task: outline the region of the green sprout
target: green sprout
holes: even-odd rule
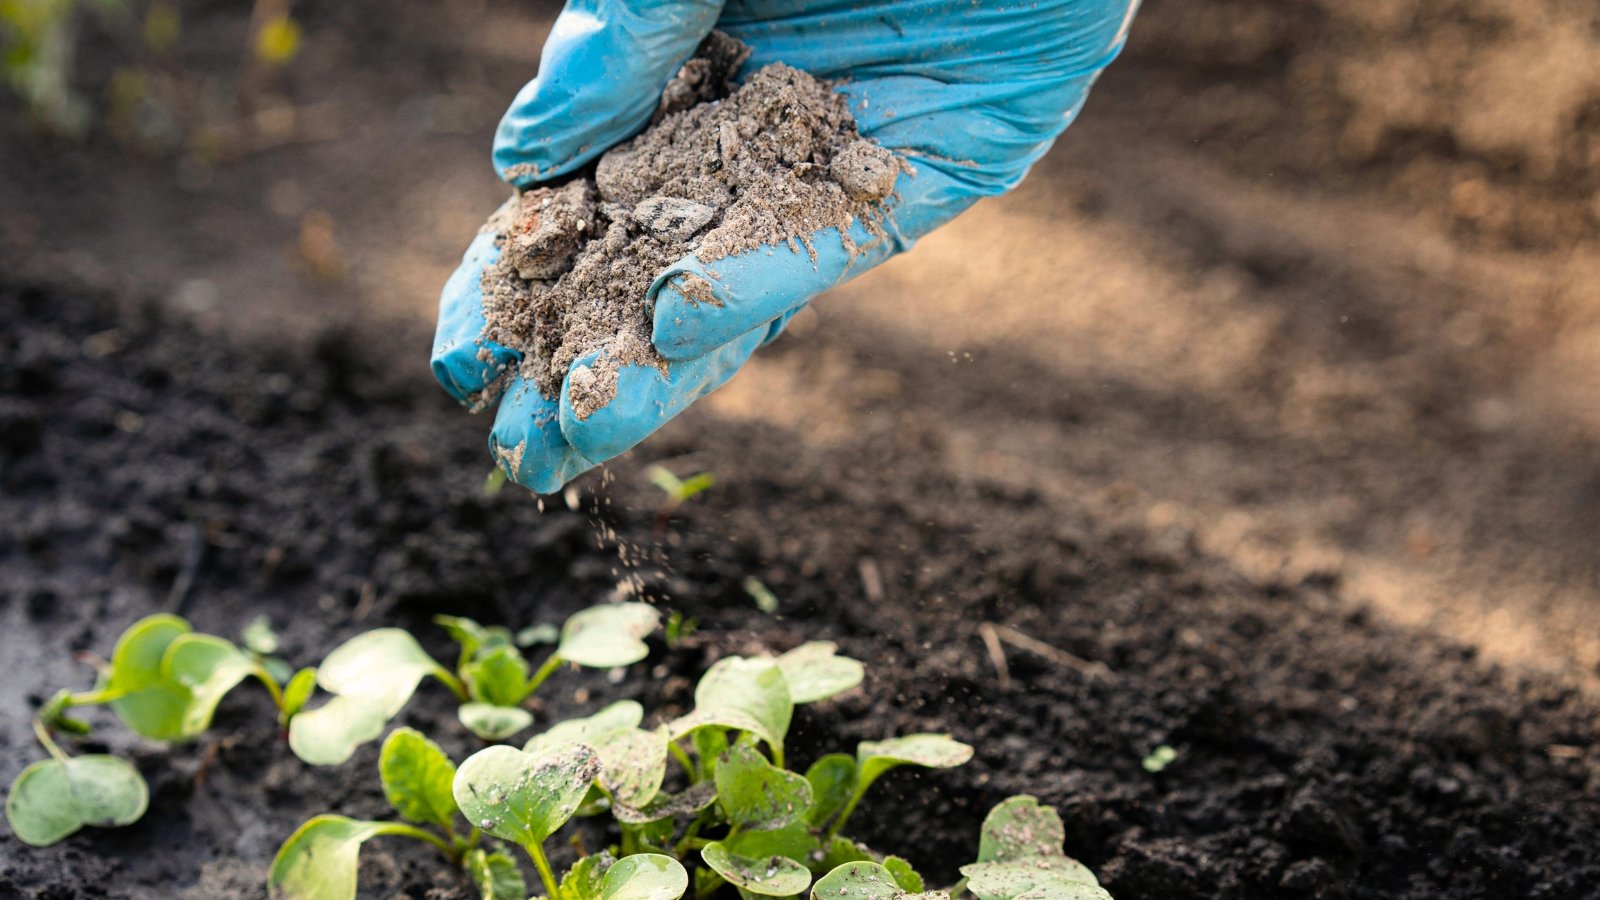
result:
[[[1152,774],[1161,772],[1177,759],[1178,753],[1173,747],[1164,744],[1157,747],[1148,755],[1141,760],[1141,765],[1144,770]]]
[[[753,576],[747,576],[742,583],[742,587],[755,603],[759,611],[768,615],[774,615],[779,610],[779,600],[765,584]]]
[[[438,616],[434,619],[460,647],[455,667],[447,667],[430,656],[410,633],[396,628],[379,629],[359,635],[332,651],[317,671],[316,684],[333,697],[317,708],[298,712],[289,725],[290,748],[304,761],[318,765],[337,765],[347,760],[358,747],[381,736],[388,722],[407,704],[425,678],[438,679],[458,698],[458,719],[479,738],[491,741],[503,740],[533,725],[533,717],[522,705],[564,664],[610,669],[637,663],[649,653],[643,638],[659,627],[659,611],[645,603],[602,604],[576,613],[562,626],[556,647],[535,670],[525,658],[516,635],[503,626],[485,626],[461,616]],[[538,636],[524,628],[523,636],[531,639]]]
[[[646,476],[666,495],[656,514],[654,528],[657,533],[663,530],[674,512],[686,502],[714,485],[715,479],[711,472],[701,472],[682,480],[663,466],[658,464],[649,466],[646,470]]]

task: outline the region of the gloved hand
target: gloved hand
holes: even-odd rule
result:
[[[1139,0],[633,0],[569,0],[545,46],[538,76],[519,93],[498,129],[492,159],[504,179],[521,188],[573,172],[644,127],[663,88],[712,28],[724,30],[754,48],[744,73],[778,60],[826,79],[840,79],[862,134],[907,157],[916,172],[899,176],[881,238],[855,224],[850,234],[862,251],[850,258],[831,227],[809,240],[817,259],[786,244],[718,260],[714,275],[691,254],[666,269],[639,301],[653,304],[653,342],[668,363],[666,375],[650,366],[622,367],[616,399],[581,421],[573,412],[565,384],[560,400],[546,400],[530,383],[514,376],[501,397],[489,448],[510,478],[538,492],[553,492],[584,471],[631,448],[689,404],[722,384],[811,297],[900,252],[983,197],[1011,189],[1077,115],[1096,76],[1119,52]],[[442,385],[461,402],[478,407],[490,402],[497,377],[516,366],[518,353],[485,340],[480,277],[497,256],[493,234],[479,234],[444,290],[431,366]],[[684,272],[709,280],[720,304],[690,303],[680,291]]]

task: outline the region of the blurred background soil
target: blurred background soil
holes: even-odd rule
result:
[[[1013,195],[985,202],[909,254],[825,297],[727,387],[670,428],[690,435],[705,418],[772,422],[826,447],[867,419],[898,421],[920,437],[899,451],[1026,487],[1226,560],[1252,576],[1331,580],[1396,624],[1427,628],[1502,660],[1600,684],[1600,47],[1600,13],[1588,0],[1148,0],[1124,55],[1103,78],[1081,119]],[[506,194],[488,167],[488,138],[509,97],[532,74],[554,5],[438,0],[397,9],[367,2],[296,4],[303,37],[294,60],[269,73],[241,63],[252,26],[232,3],[183,4],[181,39],[148,71],[182,86],[185,108],[223,110],[206,132],[181,138],[168,110],[129,88],[114,27],[87,24],[77,77],[87,100],[117,102],[82,142],[39,138],[9,97],[0,117],[0,268],[161,298],[206,326],[248,337],[310,336],[342,320],[395,335],[394,365],[422,369],[437,291],[479,222]]]

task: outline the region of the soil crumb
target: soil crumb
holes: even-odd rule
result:
[[[760,68],[736,89],[732,81],[750,50],[733,38],[714,32],[667,86],[650,128],[603,155],[589,173],[559,186],[542,186],[514,195],[485,226],[500,235],[501,258],[484,273],[485,338],[523,352],[522,372],[547,399],[556,397],[573,361],[595,349],[601,351],[594,364],[574,369],[569,388],[574,412],[583,419],[615,398],[619,364],[665,365],[651,344],[651,312],[645,302],[648,287],[662,270],[691,252],[706,263],[765,245],[787,243],[798,249],[814,231],[836,226],[850,251],[849,225],[859,218],[873,233],[903,162],[891,152],[861,137],[843,96],[822,80],[779,62]],[[717,302],[703,283],[700,301]]]

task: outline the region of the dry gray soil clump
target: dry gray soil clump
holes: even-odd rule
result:
[[[856,218],[874,228],[903,163],[891,152],[860,137],[844,97],[813,76],[780,63],[764,66],[735,89],[732,80],[750,51],[732,38],[713,33],[667,87],[649,129],[605,153],[591,171],[562,185],[537,187],[513,196],[486,226],[500,235],[501,257],[483,276],[487,339],[523,352],[522,372],[545,397],[555,398],[573,361],[593,350],[602,351],[594,365],[574,369],[570,387],[574,411],[583,419],[615,397],[619,364],[664,365],[652,344],[647,292],[658,273],[691,252],[706,263],[766,245],[787,243],[798,249],[812,233],[835,226],[843,236]]]

